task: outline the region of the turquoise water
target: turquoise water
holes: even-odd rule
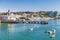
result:
[[[45,25],[41,24],[9,24],[3,23],[1,24],[0,22],[0,40],[60,40],[60,20],[49,20],[48,22],[50,23]],[[46,33],[44,32],[47,30],[51,30],[54,29],[56,30],[55,37],[54,38],[50,38],[50,36]]]

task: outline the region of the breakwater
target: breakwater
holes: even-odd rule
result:
[[[26,24],[48,24],[48,21],[0,21],[0,23],[15,23]]]

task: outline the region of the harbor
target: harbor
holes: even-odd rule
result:
[[[59,22],[60,22],[60,19],[56,19],[59,18],[57,17],[57,11],[47,11],[47,12],[46,11],[40,11],[40,12],[10,12],[10,10],[8,10],[7,12],[2,12],[2,13],[0,13],[0,38],[1,40],[38,40],[41,39],[41,40],[56,40],[56,39],[60,39],[59,37],[58,34],[55,33],[59,33],[57,30],[58,30],[57,27],[59,27],[60,25]],[[51,13],[53,13],[53,15]],[[56,27],[56,26],[58,26]],[[56,37],[57,36],[57,37]],[[58,38],[57,38],[58,37]],[[3,39],[4,38],[4,39]]]
[[[10,12],[10,10],[6,11],[8,12],[4,12],[0,13],[0,23],[21,23],[32,24],[30,23],[35,24],[48,24],[48,21],[54,19],[55,19],[55,18],[57,14],[57,12],[56,11],[52,11],[53,15],[49,13],[51,12],[49,11],[50,12],[46,11],[48,12],[43,11],[37,12]],[[52,16],[51,17],[51,15],[52,15]]]
[[[20,12],[16,13],[12,12],[13,13],[9,12],[9,9],[8,12],[4,13],[6,12],[0,14],[0,39],[2,40],[40,40],[38,39],[45,40],[53,40],[60,39],[58,33],[59,35],[59,31],[57,31],[59,26],[60,26],[59,21],[60,23],[60,19],[57,19],[55,18],[57,14],[56,13],[58,12],[55,11],[51,13],[53,13],[52,17],[49,13],[51,12],[46,12],[44,11],[38,12],[38,15],[37,12],[28,12],[28,14],[25,12]],[[46,14],[45,15],[45,13],[46,13]],[[57,37],[58,37],[58,38],[57,39]],[[4,38],[5,39],[3,39],[3,38]]]
[[[60,0],[0,0],[0,40],[60,40]]]

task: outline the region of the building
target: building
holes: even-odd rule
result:
[[[57,11],[49,11],[48,14],[50,17],[56,17],[57,15]]]

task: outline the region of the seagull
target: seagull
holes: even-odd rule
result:
[[[30,28],[31,31],[33,31],[33,28]]]
[[[45,32],[49,34],[52,39],[53,37],[54,39],[55,35],[56,30],[54,28],[53,30],[47,31]]]
[[[56,30],[54,29],[46,32],[49,34],[55,34]]]

